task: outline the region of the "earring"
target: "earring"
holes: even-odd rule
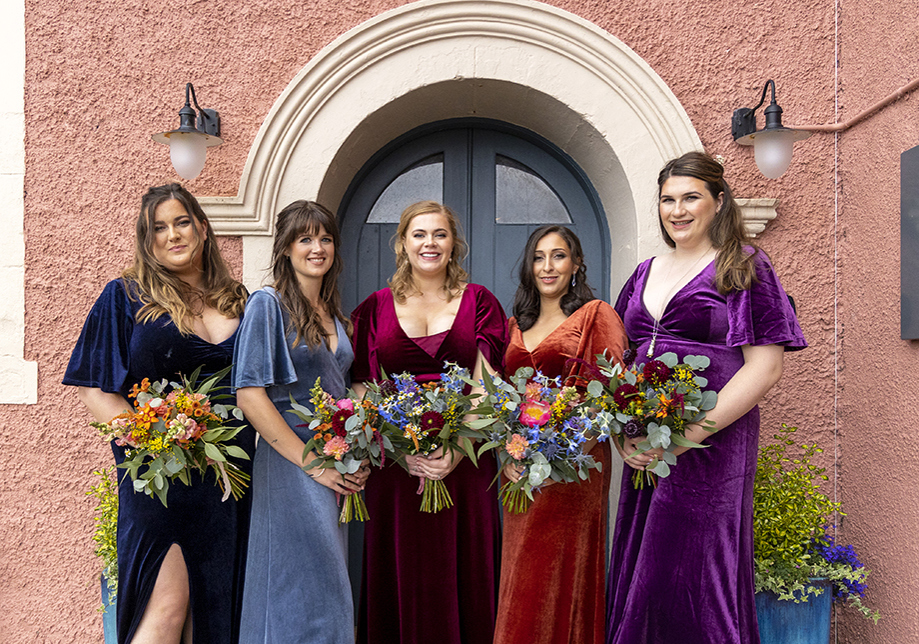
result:
[[[571,287],[575,287],[577,284],[576,277],[576,273],[572,275],[571,283]]]

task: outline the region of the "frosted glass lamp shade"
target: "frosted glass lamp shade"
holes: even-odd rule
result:
[[[781,128],[773,131],[765,130],[756,133],[753,140],[755,161],[759,169],[764,176],[771,179],[775,179],[781,176],[788,168],[792,159],[793,144],[797,137],[795,131],[789,129]]]
[[[174,132],[169,137],[170,155],[172,164],[179,176],[186,180],[191,180],[197,177],[205,166],[207,142],[204,135],[196,133],[186,133]]]

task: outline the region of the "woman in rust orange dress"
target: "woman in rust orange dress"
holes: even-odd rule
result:
[[[603,470],[592,470],[589,482],[562,484],[547,480],[526,513],[504,515],[503,539],[496,644],[586,644],[603,643],[605,625],[605,578],[607,519],[611,458],[610,443],[597,443],[595,439],[584,445]],[[595,364],[595,355],[606,351],[613,361],[619,360],[628,343],[620,318],[608,304],[595,298],[587,282],[584,260],[579,240],[569,229],[559,226],[545,226],[536,230],[527,242],[514,304],[514,317],[509,321],[510,341],[506,354],[506,372],[509,376],[521,367],[529,366],[551,377],[561,376],[563,384],[584,386],[590,377],[586,363]],[[520,472],[509,464],[502,473],[510,480],[519,480]]]

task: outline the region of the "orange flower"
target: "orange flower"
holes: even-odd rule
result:
[[[135,398],[139,393],[148,391],[151,383],[148,378],[144,378],[141,383],[139,389],[137,384],[132,385],[132,389],[128,396],[131,398]]]

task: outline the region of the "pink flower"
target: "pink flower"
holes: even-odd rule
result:
[[[525,396],[527,400],[539,400],[541,396],[542,387],[539,383],[531,382],[527,383],[525,391]]]
[[[337,461],[341,461],[345,453],[350,452],[350,447],[343,437],[338,436],[334,437],[324,445],[323,450],[324,455],[329,456],[333,456]]]
[[[549,420],[551,416],[551,409],[548,404],[541,402],[532,400],[528,400],[520,406],[520,422],[527,427],[540,427],[546,424]]]
[[[523,457],[526,449],[529,445],[528,441],[523,436],[515,433],[506,444],[505,449],[510,456],[516,460],[520,461]]]
[[[349,398],[344,398],[337,401],[336,406],[340,409],[346,409],[353,412],[354,410],[354,406],[353,401]]]

